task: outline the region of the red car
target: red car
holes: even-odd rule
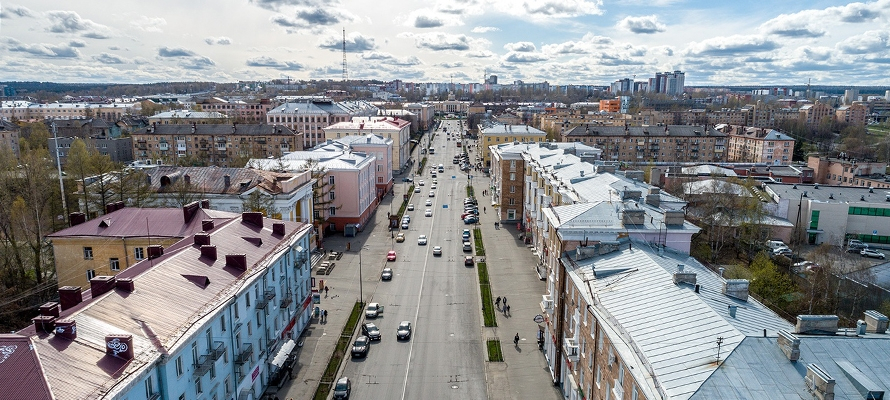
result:
[[[393,250],[392,250],[388,252],[387,257],[387,261],[395,261],[396,259],[396,252]]]

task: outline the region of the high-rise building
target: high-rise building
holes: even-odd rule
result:
[[[664,93],[670,95],[679,95],[684,92],[685,80],[685,73],[681,71],[677,70],[676,71],[670,72],[656,73],[655,78],[650,78],[648,87],[650,92],[657,93]]]

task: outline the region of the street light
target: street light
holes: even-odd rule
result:
[[[367,245],[363,245],[359,250],[359,276],[360,294],[360,298],[359,300],[362,307],[364,306],[363,289],[362,266],[362,250],[367,249],[369,249]]]

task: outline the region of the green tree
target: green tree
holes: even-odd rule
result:
[[[757,254],[749,266],[752,276],[750,287],[751,291],[768,302],[780,308],[786,307],[790,301],[790,295],[796,290],[795,286],[788,275],[780,271],[774,263],[769,258],[764,251]]]
[[[28,145],[30,149],[48,149],[48,141],[51,136],[49,130],[45,124],[41,122],[35,122],[33,123],[26,123],[21,125],[22,133],[22,137]],[[20,151],[22,145],[20,143]]]
[[[77,181],[79,188],[78,192],[81,198],[79,201],[80,205],[79,209],[89,217],[91,213],[90,203],[86,189],[88,185],[88,179],[91,175],[90,170],[90,155],[86,145],[80,138],[76,138],[72,143],[69,149],[65,164],[65,172]]]

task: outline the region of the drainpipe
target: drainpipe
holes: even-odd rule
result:
[[[564,324],[563,317],[565,310],[565,294],[566,270],[559,258],[557,258],[558,278],[556,292],[557,296],[553,297],[556,302],[553,321],[559,321],[554,325],[555,335],[554,378],[554,385],[560,385],[561,372],[563,360],[563,353],[561,343],[563,339]],[[559,241],[559,248],[551,250],[556,252],[557,257],[563,253],[563,245]],[[558,233],[555,230],[554,235]]]

